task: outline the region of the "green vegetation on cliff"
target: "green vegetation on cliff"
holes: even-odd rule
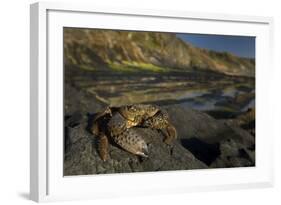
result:
[[[64,53],[66,65],[73,65],[82,69],[94,71],[99,70],[111,70],[121,72],[136,72],[140,71],[163,72],[197,70],[208,70],[229,75],[242,76],[255,76],[255,63],[254,59],[241,58],[225,52],[218,52],[197,48],[185,42],[172,33],[146,32],[140,32],[118,31],[95,29],[86,29],[64,28]]]

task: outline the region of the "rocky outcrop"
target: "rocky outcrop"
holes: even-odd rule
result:
[[[203,70],[212,71],[224,74],[238,76],[255,76],[255,60],[238,57],[226,52],[218,52],[197,48],[185,42],[172,33],[115,31],[98,29],[86,29],[64,28],[64,49],[65,63],[69,66],[75,66],[81,69],[95,71],[101,70],[126,71],[178,71]]]
[[[110,159],[104,162],[100,159],[97,150],[99,140],[86,130],[91,120],[91,115],[87,115],[82,112],[76,112],[69,115],[65,120],[65,147],[64,170],[64,175],[77,175],[134,172],[198,169],[228,167],[255,166],[255,141],[254,137],[244,130],[238,127],[229,125],[221,120],[217,120],[202,112],[174,105],[166,107],[172,121],[178,132],[178,139],[174,141],[172,145],[166,145],[163,141],[163,137],[160,132],[147,128],[133,128],[142,135],[148,144],[149,154],[149,158],[142,158],[129,153],[117,146],[114,142],[110,141],[109,151]]]

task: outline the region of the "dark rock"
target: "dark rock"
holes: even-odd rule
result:
[[[74,128],[69,127],[67,128],[66,139],[69,143],[65,156],[64,169],[64,174],[67,175],[96,174],[103,173],[121,173],[128,172],[151,171],[177,170],[190,169],[197,169],[208,168],[205,164],[194,157],[193,154],[183,147],[181,145],[179,141],[175,141],[172,145],[166,145],[163,141],[163,137],[159,131],[146,128],[132,128],[141,135],[142,135],[148,144],[149,152],[149,158],[142,158],[129,153],[118,146],[111,141],[109,148],[110,159],[104,162],[99,157],[97,149],[98,143],[98,139],[91,134],[87,132],[85,122],[81,122],[79,126]]]
[[[175,126],[177,130],[179,139],[183,139],[196,138],[204,142],[211,144],[220,142],[228,138],[233,139],[246,145],[251,145],[255,143],[254,137],[244,130],[238,127],[232,126],[227,124],[223,121],[217,120],[207,114],[203,112],[190,109],[175,105],[173,106],[166,107],[172,122]]]
[[[80,114],[80,118],[82,117],[86,117],[87,112],[88,113],[93,113],[101,109],[105,106],[107,106],[105,104],[97,100],[93,95],[82,89],[78,89],[74,86],[68,83],[64,83],[64,110],[65,116],[72,116],[72,120],[74,120],[74,115],[78,120]]]
[[[195,157],[202,161],[209,166],[221,153],[220,152],[219,145],[218,143],[210,144],[200,140],[200,139],[195,138],[191,138],[189,139],[182,139],[181,142],[184,147],[189,150],[193,153]]]
[[[230,119],[224,120],[226,124],[227,124],[234,127],[240,127],[244,129],[242,130],[247,130],[251,135],[255,136],[255,109],[253,108],[251,108],[246,111],[247,112],[241,113],[233,119]]]
[[[68,117],[66,125],[65,130],[65,144],[64,175],[80,175],[95,174],[118,173],[154,171],[179,170],[198,169],[211,168],[228,167],[255,166],[255,141],[254,137],[244,130],[238,127],[227,125],[224,121],[217,120],[202,112],[197,111],[179,106],[170,106],[165,108],[168,112],[178,132],[178,138],[170,145],[163,143],[163,135],[159,131],[146,128],[134,127],[134,131],[139,133],[148,142],[149,154],[149,158],[142,158],[127,152],[110,140],[109,151],[109,158],[105,163],[101,160],[97,151],[99,140],[86,130],[89,122],[89,117],[85,116],[80,117],[76,114]]]
[[[248,149],[243,144],[237,143],[238,142],[233,140],[229,139],[225,140],[220,143],[220,149],[221,153],[215,161],[214,160],[210,166],[210,167],[214,168],[235,167],[241,167],[254,166],[255,164],[255,152]]]
[[[193,153],[195,157],[202,161],[207,165],[211,167],[230,167],[253,166],[255,165],[255,137],[253,136],[247,131],[231,123],[227,123],[223,120],[217,120],[203,112],[185,108],[180,106],[171,106],[166,108],[171,118],[172,123],[174,124],[178,132],[178,137],[184,147]],[[242,149],[245,154],[240,153]]]

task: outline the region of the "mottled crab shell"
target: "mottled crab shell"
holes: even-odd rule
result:
[[[167,144],[171,144],[171,142],[177,138],[177,133],[176,129],[172,124],[170,121],[168,114],[165,110],[161,110],[161,113],[160,111],[152,117],[146,120],[142,123],[142,126],[151,128],[161,130],[165,137],[164,142]]]
[[[117,136],[121,134],[128,128],[127,124],[127,120],[118,112],[115,112],[112,117],[109,121],[107,125],[109,130],[110,134],[112,137]]]
[[[118,111],[116,114],[115,112],[111,119],[108,123],[108,129],[112,138],[115,142],[117,144],[124,149],[131,153],[146,157],[148,152],[146,143],[145,142],[141,136],[133,129],[128,129],[132,126],[129,121],[122,116]]]
[[[143,121],[142,125],[146,127],[150,127],[156,129],[161,129],[166,127],[170,124],[168,114],[166,111],[162,110],[161,109],[161,113],[160,111],[156,113],[153,117],[148,118],[147,120]]]
[[[122,116],[128,120],[137,123],[135,124],[139,124],[143,121],[155,115],[160,109],[158,106],[154,105],[149,105],[138,104],[134,105],[129,105],[123,106],[119,108],[119,112]]]
[[[130,128],[132,129],[128,129],[123,132],[122,135],[117,136],[113,137],[113,140],[121,147],[127,151],[131,153],[145,157],[148,157],[148,148],[146,143],[144,140],[134,128]]]
[[[100,137],[100,152],[101,158],[105,161],[107,158],[107,152],[108,142],[107,137],[111,137],[115,143],[127,151],[140,156],[147,157],[148,150],[147,145],[141,135],[134,127],[136,126],[149,127],[153,129],[159,129],[164,132],[165,137],[164,142],[169,145],[177,136],[177,132],[174,126],[170,122],[167,111],[161,109],[155,105],[147,105],[137,104],[135,105],[129,105],[118,107],[108,107],[103,111],[97,114],[95,118],[91,129],[92,133]],[[107,132],[108,136],[105,135]]]

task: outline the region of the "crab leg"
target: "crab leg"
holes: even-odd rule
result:
[[[164,130],[165,130],[164,133],[165,136],[164,143],[169,144],[171,144],[172,141],[177,138],[177,132],[174,126],[170,124],[165,128],[161,130],[163,131]]]
[[[110,107],[106,107],[102,112],[97,113],[97,114],[94,119],[95,122],[98,118],[99,118],[107,114],[111,114],[109,115],[112,116],[112,112]]]
[[[105,135],[105,131],[102,123],[100,119],[102,117],[108,114],[111,116],[112,116],[111,108],[110,107],[106,107],[102,112],[97,113],[95,117],[94,118],[94,122],[90,129],[90,130],[95,136],[99,137],[99,143],[98,148],[99,154],[102,160],[105,161],[108,159],[108,147],[109,145],[107,136]]]
[[[99,134],[99,129],[100,131],[98,122],[95,121],[91,127],[90,130],[91,131],[93,135],[98,136]]]
[[[108,139],[106,135],[102,132],[103,133],[100,133],[99,149],[99,154],[102,160],[105,161],[108,159]]]
[[[143,122],[143,126],[152,128],[153,129],[161,130],[161,131],[165,137],[164,142],[167,144],[171,144],[172,141],[177,138],[177,133],[176,129],[171,123],[167,113],[163,111],[161,111],[157,113],[157,114]]]

